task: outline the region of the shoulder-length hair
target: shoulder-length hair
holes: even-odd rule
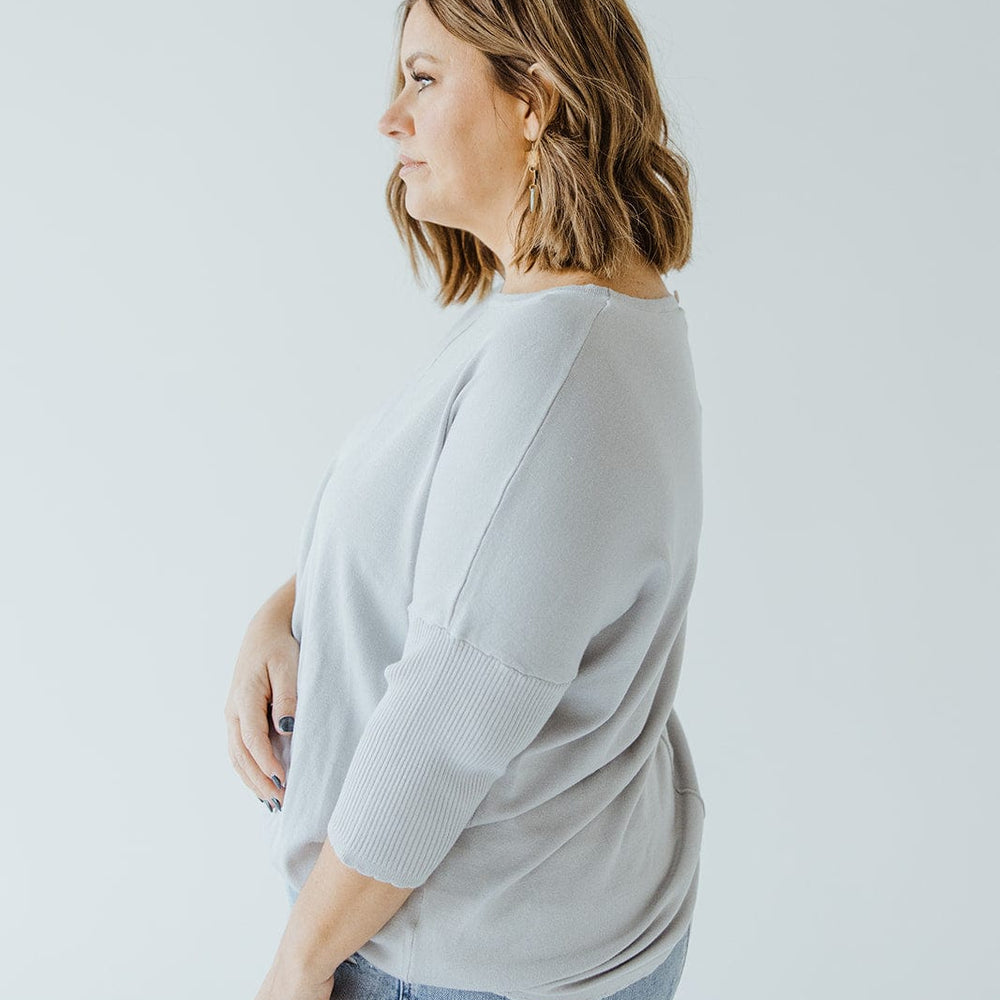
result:
[[[445,29],[485,53],[494,84],[508,94],[523,98],[537,112],[542,128],[537,142],[539,204],[534,212],[523,211],[517,224],[511,264],[530,271],[537,263],[545,270],[573,269],[611,278],[628,255],[637,251],[662,274],[682,267],[691,257],[693,225],[688,162],[669,142],[667,121],[646,44],[625,0],[424,0]],[[480,239],[467,231],[413,219],[405,208],[405,183],[398,175],[398,163],[386,186],[386,202],[395,227],[407,247],[415,276],[421,286],[420,253],[435,268],[441,286],[436,299],[443,306],[487,295],[504,265]],[[394,102],[407,83],[399,65],[404,21],[417,0],[401,0],[396,17]],[[546,72],[552,95],[528,69],[537,61]],[[526,164],[524,191],[531,176]]]

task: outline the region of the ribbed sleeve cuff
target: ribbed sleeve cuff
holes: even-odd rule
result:
[[[402,658],[386,668],[387,689],[362,734],[328,825],[328,837],[339,858],[347,865],[371,877],[402,887],[417,887],[425,881],[450,850],[494,782],[503,774],[512,759],[532,742],[554,710],[569,684],[527,675],[417,616],[412,616]]]

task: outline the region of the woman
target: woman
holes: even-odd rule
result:
[[[240,653],[225,711],[232,764],[270,810],[264,818],[274,863],[288,882],[292,913],[257,1000],[375,997],[456,1000],[473,997],[670,1000],[683,967],[696,893],[704,808],[687,742],[674,709],[701,524],[700,414],[683,313],[660,276],[689,259],[692,217],[684,161],[666,147],[666,125],[645,44],[623,0],[406,0],[399,9],[396,94],[378,125],[401,155],[387,189],[388,206],[418,273],[421,254],[437,269],[443,305],[473,299],[413,383],[353,429],[327,470],[303,527],[296,573],[254,617]]]

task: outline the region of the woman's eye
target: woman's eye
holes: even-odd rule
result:
[[[426,83],[434,82],[432,77],[412,72],[410,77],[417,82],[426,81]],[[418,88],[418,93],[425,89],[425,85]]]

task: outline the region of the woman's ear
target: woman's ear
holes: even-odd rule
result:
[[[524,134],[527,139],[532,142],[536,141],[541,133],[543,114],[546,121],[549,117],[549,111],[555,98],[556,90],[554,82],[540,62],[534,62],[527,71],[535,77],[543,89],[546,103],[544,109],[537,109],[528,104],[526,108],[524,119]]]

